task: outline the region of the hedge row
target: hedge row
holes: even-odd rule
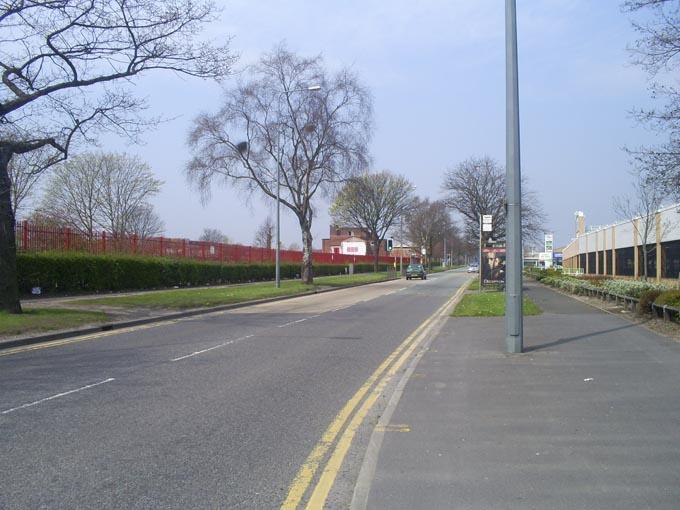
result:
[[[236,264],[224,265],[217,263],[178,259],[136,257],[126,256],[52,253],[21,253],[17,255],[18,277],[21,292],[28,295],[33,287],[42,287],[42,294],[55,294],[79,292],[97,292],[211,285],[273,280],[275,276],[275,264]],[[314,266],[314,276],[345,274],[346,265],[319,264]],[[281,264],[281,279],[298,278],[302,267],[297,264]],[[355,264],[354,272],[368,272],[373,270],[373,264]],[[379,269],[385,271],[388,265],[382,264]]]
[[[610,294],[634,298],[639,300],[638,313],[650,313],[652,303],[660,306],[665,305],[680,309],[680,290],[672,290],[665,284],[646,281],[613,279],[610,277],[588,278],[563,275],[560,271],[537,269],[526,270],[531,276],[545,284],[562,289],[574,294],[587,294],[593,291],[604,291]]]

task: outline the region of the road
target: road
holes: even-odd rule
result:
[[[297,473],[334,418],[383,361],[466,281],[467,275],[450,271],[423,281],[394,281],[168,322],[62,345],[0,354],[0,508],[280,508]]]

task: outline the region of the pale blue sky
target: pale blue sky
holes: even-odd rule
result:
[[[350,65],[373,92],[376,128],[372,148],[374,170],[388,169],[406,176],[417,184],[419,195],[439,199],[443,172],[468,156],[488,154],[505,164],[504,2],[500,0],[350,1],[336,2],[310,1],[224,0],[221,20],[211,26],[210,36],[216,39],[233,35],[232,49],[241,55],[239,68],[250,63],[284,39],[290,49],[301,54],[323,54],[330,69]],[[518,0],[522,165],[532,187],[538,191],[548,216],[546,231],[555,231],[557,247],[566,243],[573,234],[573,211],[584,210],[588,224],[615,221],[610,198],[629,189],[628,159],[621,147],[654,141],[654,135],[638,125],[628,116],[630,108],[649,105],[645,72],[630,65],[626,46],[636,38],[627,15],[620,13],[620,0]],[[184,142],[192,118],[200,111],[214,111],[221,98],[217,84],[159,74],[146,77],[137,86],[140,94],[148,95],[153,113],[175,118],[144,136],[145,145],[127,147],[118,140],[106,140],[102,148],[132,151],[142,156],[166,184],[154,203],[165,222],[167,236],[196,238],[205,227],[219,228],[237,242],[251,244],[254,230],[267,214],[270,204],[255,197],[249,204],[228,188],[216,189],[211,200],[204,208],[196,192],[188,189],[182,169],[189,156]],[[315,247],[328,232],[327,204],[319,202],[313,230]],[[283,243],[300,242],[299,228],[290,214],[284,216],[282,237]]]

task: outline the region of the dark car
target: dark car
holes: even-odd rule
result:
[[[409,280],[413,278],[420,278],[424,281],[427,277],[425,269],[422,264],[409,264],[406,270],[406,279]]]

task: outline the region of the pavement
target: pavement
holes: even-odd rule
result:
[[[398,509],[679,509],[680,499],[680,344],[535,283],[528,283],[527,293],[544,311],[543,315],[525,318],[525,354],[504,354],[504,319],[449,318],[411,373],[387,426],[373,432],[372,442],[380,435],[377,455],[365,459],[351,508]]]

